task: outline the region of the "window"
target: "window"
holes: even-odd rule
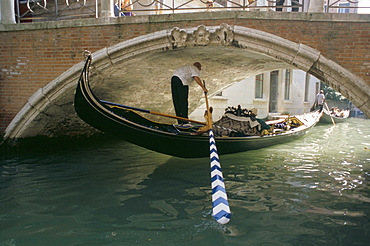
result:
[[[290,100],[290,95],[291,79],[291,71],[290,69],[286,69],[285,78],[285,82],[284,89],[285,87],[284,94],[284,100]]]
[[[263,74],[258,74],[260,75],[256,75],[255,80],[255,98],[263,98]]]

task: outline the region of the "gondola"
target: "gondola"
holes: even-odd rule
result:
[[[89,69],[92,59],[91,54],[88,54],[82,70],[75,93],[74,104],[75,110],[78,116],[84,121],[93,127],[104,132],[121,138],[136,145],[158,152],[172,156],[184,158],[197,158],[209,156],[209,137],[207,133],[200,131],[202,124],[197,124],[189,130],[189,128],[173,124],[161,123],[153,121],[138,113],[139,109],[126,106],[101,100],[96,97],[92,91],[89,84]],[[302,136],[310,130],[319,120],[322,114],[317,111],[302,115],[292,116],[287,119],[282,119],[278,120],[280,125],[285,122],[288,123],[294,121],[301,123],[290,129],[278,129],[273,127],[273,122],[265,122],[271,126],[271,131],[265,130],[264,134],[260,134],[252,136],[241,136],[237,134],[231,134],[228,136],[215,136],[216,143],[219,155],[235,153],[262,148],[278,144],[283,144],[289,141],[294,140]]]
[[[323,114],[319,122],[324,124],[328,124],[339,123],[345,122],[348,118],[350,114],[350,111],[348,110],[342,110],[341,112],[341,116],[336,115],[332,113],[328,110],[324,108],[323,110]]]

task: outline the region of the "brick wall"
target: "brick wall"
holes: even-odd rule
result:
[[[0,26],[0,48],[1,52],[0,61],[0,129],[2,133],[13,118],[36,91],[47,84],[74,65],[82,60],[82,54],[85,49],[94,52],[98,50],[138,36],[175,27],[184,28],[201,26],[218,26],[223,23],[247,27],[271,33],[292,41],[302,43],[320,51],[326,58],[331,59],[370,83],[369,73],[370,69],[370,17],[355,17],[358,15],[341,15],[347,17],[342,20],[333,18],[340,16],[332,14],[318,14],[315,21],[310,13],[250,13],[246,16],[237,12],[217,14],[213,13],[203,13],[151,16],[145,17],[141,16],[117,19],[95,19],[50,23],[40,23]]]

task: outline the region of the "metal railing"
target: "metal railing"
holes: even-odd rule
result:
[[[284,0],[215,0],[211,1],[205,0],[187,0],[183,1],[169,0],[153,0],[149,1],[141,0],[132,0],[128,5],[124,5],[129,9],[129,12],[140,14],[144,12],[152,14],[170,14],[177,13],[213,11],[238,10],[245,10],[249,11],[258,10],[281,11],[287,9],[293,9],[293,11],[304,11],[304,2],[308,0],[290,0],[292,4],[284,4]],[[124,15],[127,11],[121,9],[120,13]],[[122,0],[118,2],[125,2]],[[208,3],[211,2],[211,5]]]
[[[370,11],[370,5],[368,6],[361,7],[358,5],[362,2],[364,2],[367,0],[348,0],[344,1],[336,0],[327,0],[327,4],[325,6],[325,12],[329,13],[358,13],[358,9],[366,9]]]
[[[64,19],[70,19],[89,18],[93,17],[98,18],[98,0],[15,0],[15,15],[17,23],[26,22],[52,21],[56,21]]]
[[[179,13],[214,11],[236,10],[253,11],[278,11],[307,12],[308,8],[308,0],[213,0],[211,4],[208,0],[187,0],[183,1],[177,0],[114,0],[120,7],[120,3],[130,1],[125,7],[132,10],[126,11],[118,7],[118,13],[116,10],[116,16],[126,16],[129,11],[133,15],[171,14]],[[100,16],[101,8],[101,0],[15,0],[16,23],[27,22],[56,21],[68,19],[97,18]],[[365,0],[327,0],[324,12],[331,13],[356,13],[359,8],[358,3]],[[370,7],[363,7],[369,9],[370,12]]]

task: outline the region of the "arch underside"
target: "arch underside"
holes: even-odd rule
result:
[[[248,77],[267,71],[286,68],[295,68],[308,72],[329,85],[341,93],[369,117],[370,111],[370,89],[364,80],[334,62],[323,57],[318,50],[313,49],[303,44],[293,42],[271,34],[244,27],[224,25],[219,26],[199,26],[195,28],[183,29],[177,28],[157,32],[132,39],[93,53],[93,60],[91,72],[91,83],[94,91],[101,99],[174,115],[169,84],[170,77],[175,69],[179,66],[193,63],[197,60],[203,64],[202,77],[206,82],[211,96],[222,88]],[[78,118],[74,111],[73,104],[73,95],[83,62],[80,62],[47,85],[36,92],[13,120],[6,130],[4,138],[14,139],[38,136],[54,137],[59,136],[91,135],[96,131],[88,126]],[[198,88],[192,86],[189,101],[190,110],[197,107],[202,94]]]

